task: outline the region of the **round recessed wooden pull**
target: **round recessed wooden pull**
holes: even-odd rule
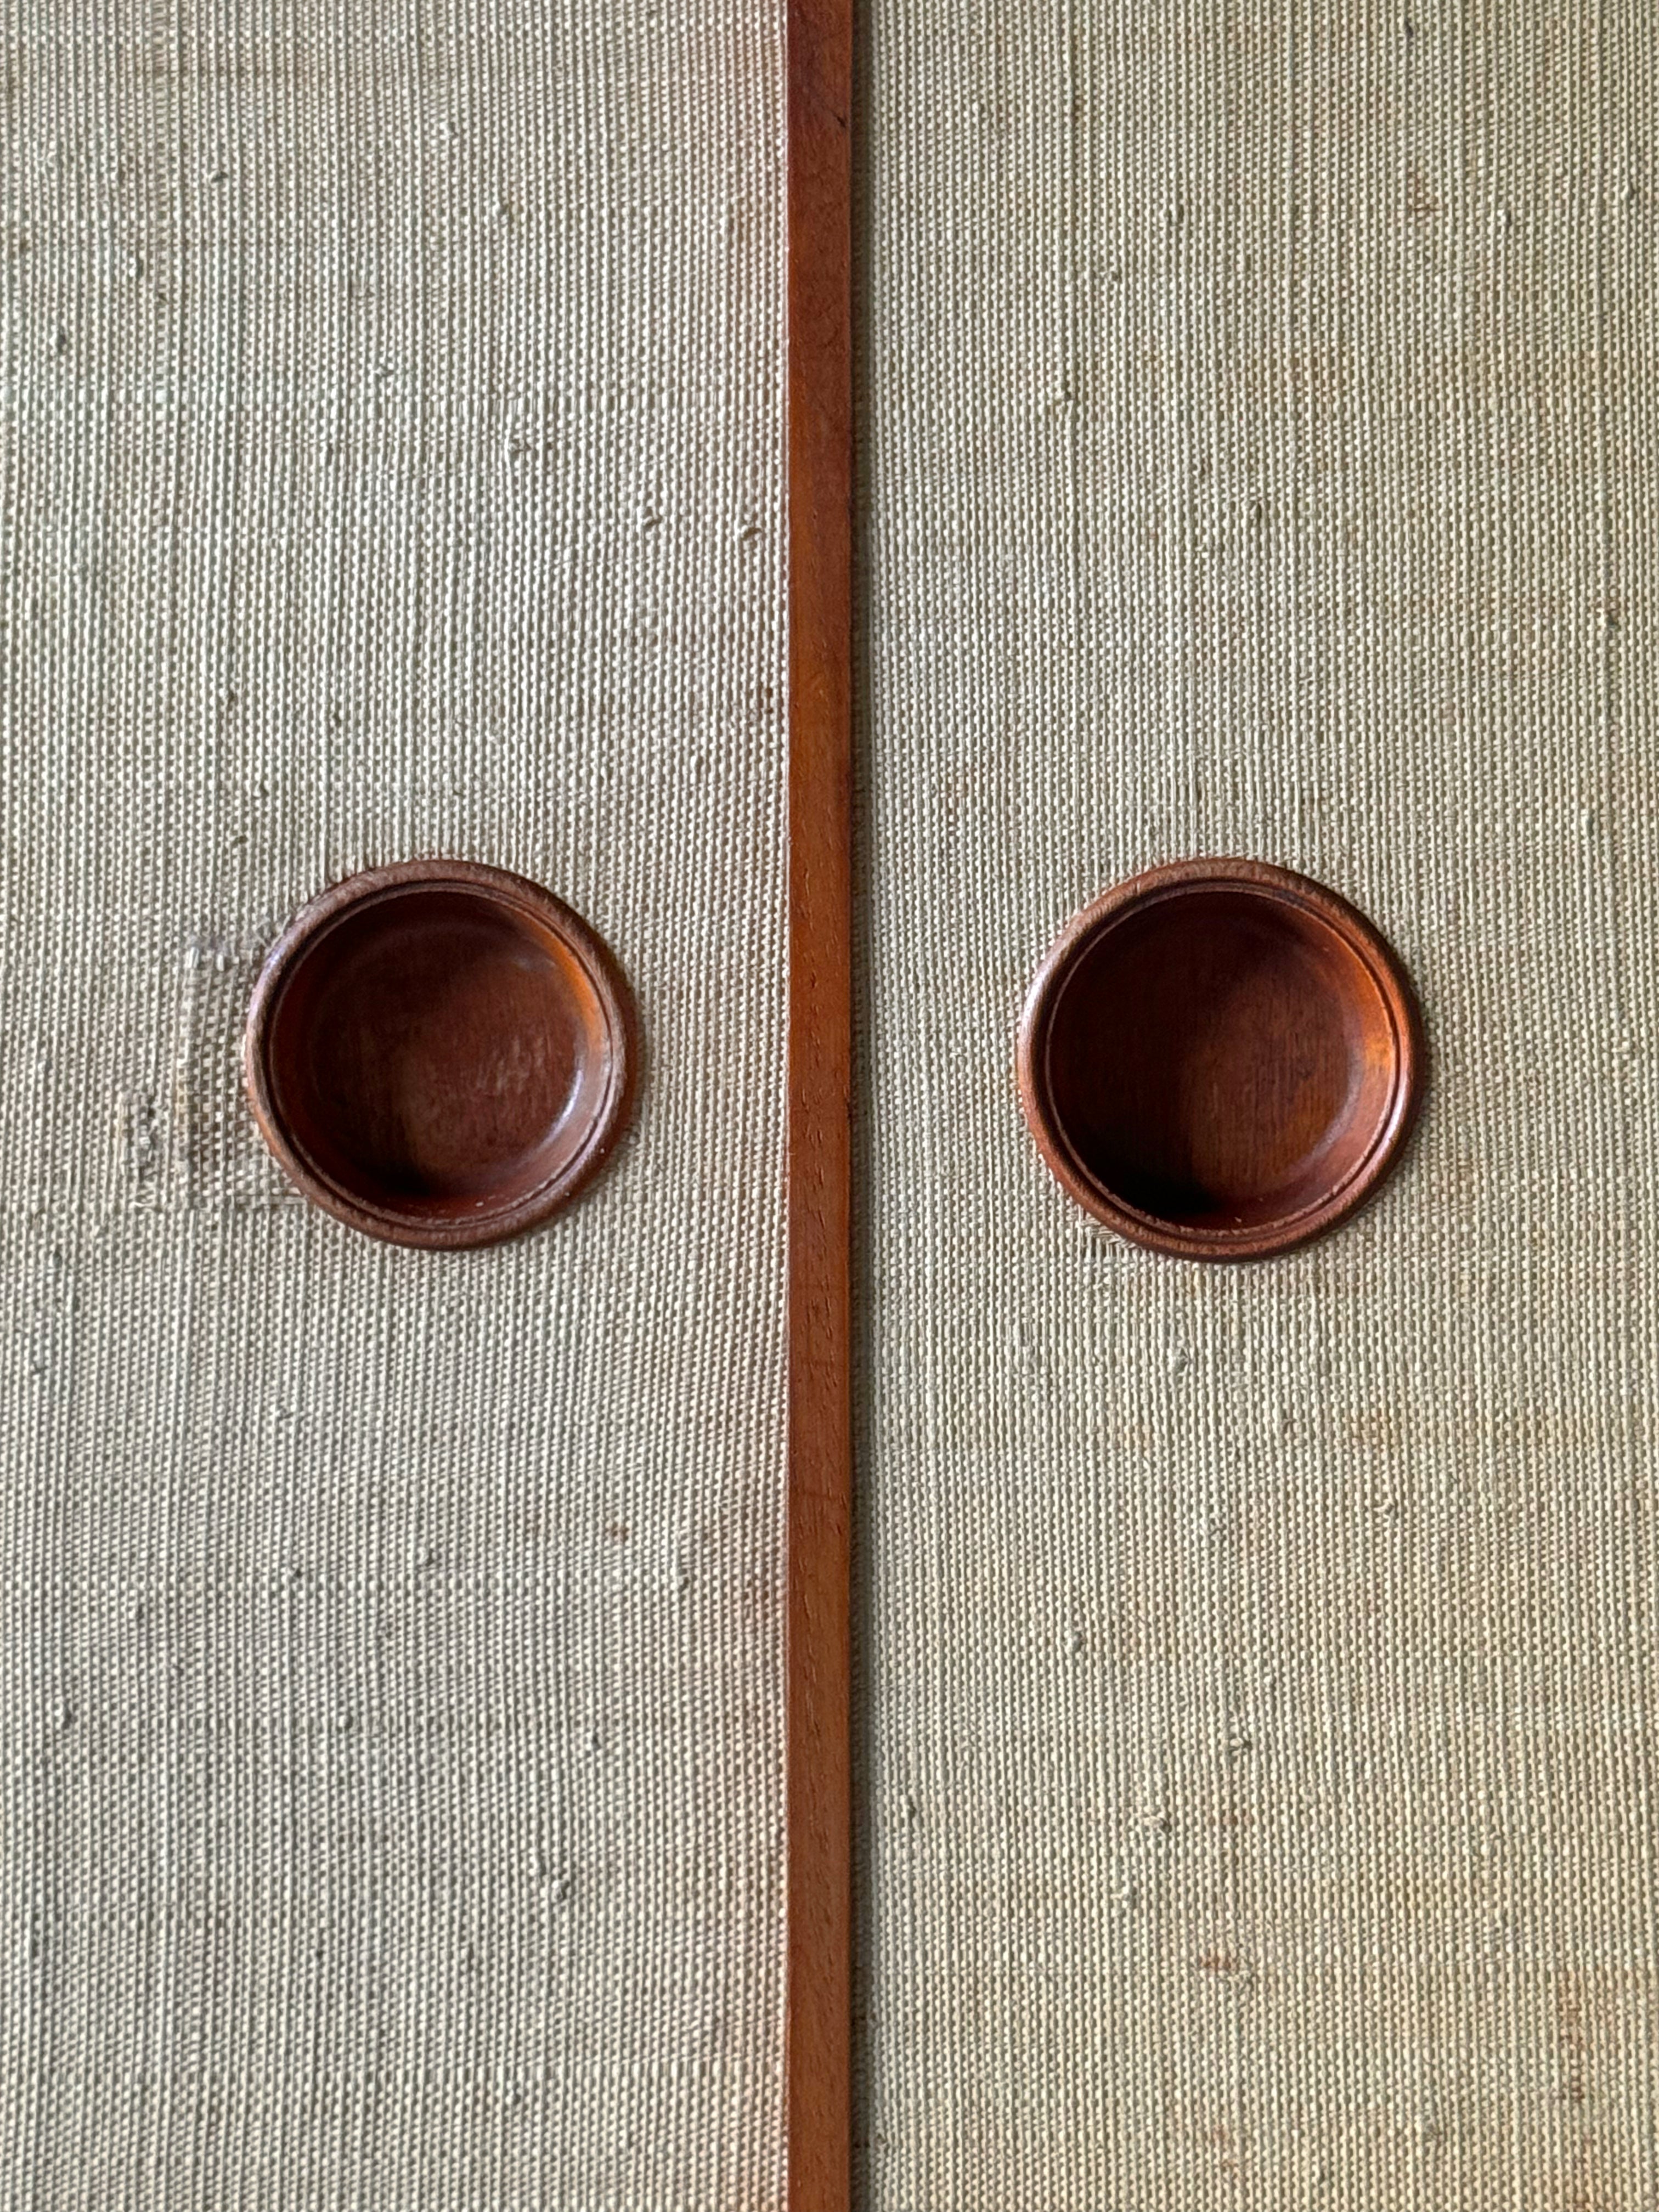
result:
[[[269,953],[250,1006],[245,1043],[246,1077],[254,1113],[274,1157],[307,1196],[349,1225],[392,1242],[426,1247],[480,1246],[515,1235],[547,1218],[595,1174],[627,1125],[637,1060],[634,1012],[626,983],[605,944],[558,898],[514,874],[468,862],[424,859],[360,874],[322,893],[295,916]]]
[[[1400,961],[1373,927],[1342,898],[1304,878],[1261,863],[1225,859],[1189,860],[1156,869],[1107,891],[1073,919],[1042,964],[1028,997],[1018,1045],[1018,1077],[1024,1112],[1048,1164],[1080,1205],[1123,1237],[1164,1253],[1215,1259],[1258,1258],[1285,1251],[1325,1231],[1358,1207],[1394,1164],[1419,1107],[1425,1056],[1416,1001]]]

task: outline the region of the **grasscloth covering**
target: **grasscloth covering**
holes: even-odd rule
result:
[[[862,2185],[894,2211],[1643,2205],[1659,2194],[1654,1824],[1656,1294],[1653,497],[1659,410],[1648,118],[1659,106],[1659,48],[1634,0],[1607,8],[1231,9],[872,1],[866,23]],[[691,5],[137,9],[19,0],[6,21],[0,736],[3,738],[4,2130],[0,2195],[18,2206],[748,2207],[779,2196],[781,726],[780,587],[781,91],[778,10]],[[1211,1274],[1115,1247],[1070,1212],[1020,1125],[1009,1072],[1025,976],[1067,912],[1103,883],[1158,858],[1209,848],[1311,871],[1359,901],[1401,945],[1424,988],[1436,1090],[1413,1155],[1361,1221],[1304,1257]],[[368,1246],[305,1212],[252,1141],[235,1086],[234,1041],[261,945],[322,881],[414,850],[447,849],[524,869],[570,898],[611,938],[639,988],[651,1059],[637,1136],[599,1188],[544,1237],[496,1254],[430,1258]]]
[[[782,13],[742,1],[222,5],[16,0],[3,27],[3,380],[0,385],[3,1311],[3,1917],[0,2203],[39,2212],[763,2207],[781,2197]],[[260,948],[302,898],[352,869],[429,850],[471,855],[545,882],[606,933],[637,988],[647,1056],[636,1135],[572,1214],[511,1249],[431,1256],[377,1247],[305,1209],[261,1152],[237,1088],[235,1041]]]
[[[1651,119],[1659,111],[1659,15],[1648,6],[956,4],[870,0],[863,172],[864,963],[861,2175],[870,2212],[1437,2211],[1659,2203],[1659,1888],[1655,1863],[1659,1169],[1655,575],[1659,574],[1659,363]],[[1014,1103],[1012,1035],[1025,980],[1067,915],[1098,888],[1152,862],[1204,851],[1243,853],[1309,871],[1359,902],[1401,947],[1422,987],[1435,1060],[1427,1117],[1403,1172],[1370,1212],[1304,1256],[1229,1273],[1120,1248],[1072,1209],[1038,1162]]]

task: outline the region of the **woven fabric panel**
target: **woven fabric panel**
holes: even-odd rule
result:
[[[863,169],[866,709],[861,2173],[871,2212],[1626,2208],[1659,2203],[1659,1883],[1655,1882],[1659,1152],[1656,1147],[1659,398],[1651,121],[1659,110],[1659,16],[1644,5],[1172,7],[871,0]],[[1303,868],[1355,899],[1395,939],[1421,985],[1435,1061],[1427,1117],[1404,1170],[1371,1212],[1304,1255],[1232,1272],[1139,1254],[1091,1227],[1046,1175],[1019,1120],[1011,1068],[1017,1010],[1039,955],[1087,896],[1144,865],[1228,851]]]
[[[765,2207],[781,2197],[782,9],[540,0],[216,6],[20,0],[5,15],[0,708],[3,708],[3,1962],[0,2203],[38,2212]],[[568,898],[609,938],[637,988],[647,1060],[635,1135],[575,1210],[520,1246],[467,1255],[385,1249],[308,1211],[267,1162],[239,1094],[237,1036],[261,948],[299,901],[354,868],[434,850],[518,868]]]

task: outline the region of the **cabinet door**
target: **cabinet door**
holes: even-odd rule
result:
[[[1640,9],[872,5],[866,24],[860,400],[864,702],[860,1667],[860,2187],[870,2210],[1638,2204],[1656,2190],[1654,1416],[1659,1189],[1654,1128],[1656,785],[1654,214],[1642,140],[1659,94],[1659,30]],[[1304,870],[1356,901],[1400,948],[1424,1000],[1433,1066],[1414,1148],[1376,1203],[1327,1241],[1267,1264],[1215,1268],[1115,1243],[1067,1200],[1027,1139],[1013,1091],[1014,1033],[1027,979],[1073,910],[1118,878],[1190,854],[1240,854]]]
[[[0,586],[4,748],[3,1366],[7,1923],[0,2193],[9,2203],[183,2211],[774,2205],[782,2197],[782,4],[193,5],[30,0],[8,16]],[[439,852],[520,872],[569,900],[614,946],[638,999],[647,1060],[633,1135],[599,1183],[541,1234],[488,1252],[412,1253],[372,1243],[311,1210],[275,1171],[240,1095],[237,1041],[263,948],[303,899],[355,870]]]

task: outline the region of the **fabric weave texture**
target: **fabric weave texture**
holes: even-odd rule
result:
[[[872,0],[860,15],[860,2197],[868,2212],[1419,2212],[1659,2204],[1659,1887],[1656,1883],[1659,385],[1648,117],[1659,110],[1659,27],[1632,0],[1600,9]],[[4,2204],[729,2212],[782,2202],[782,10],[703,0],[321,9],[17,3],[7,20],[0,328]],[[1012,1029],[1026,978],[1066,916],[1139,866],[1233,850],[1308,870],[1362,905],[1418,980],[1433,1052],[1429,1109],[1382,1199],[1307,1253],[1236,1272],[1129,1252],[1091,1227],[1046,1177],[1018,1119]],[[423,1256],[373,1245],[308,1212],[254,1138],[236,1085],[240,1013],[264,945],[323,883],[421,850],[520,868],[606,933],[634,980],[647,1045],[636,1132],[605,1179],[544,1235],[493,1253]]]
[[[1462,2211],[1659,2204],[1659,1890],[1655,1862],[1659,1182],[1656,1006],[1659,363],[1651,119],[1659,110],[1659,14],[1643,5],[1044,5],[870,0],[862,79],[863,1015],[860,2176],[869,2212]],[[1073,1210],[1040,1164],[1013,1095],[1013,1033],[1027,978],[1069,915],[1102,887],[1157,861],[1220,852],[1298,867],[1355,900],[1398,945],[1421,988],[1433,1057],[1426,1115],[1405,1168],[1368,1213],[1300,1256],[1229,1272],[1121,1248]]]
[[[739,0],[221,4],[21,0],[4,15],[0,630],[4,1440],[0,2203],[20,2212],[467,2212],[773,2206],[782,2197],[782,18]],[[426,1255],[377,1246],[307,1209],[262,1152],[238,1086],[237,1038],[262,948],[304,898],[356,869],[431,852],[514,868],[564,896],[608,938],[637,992],[646,1064],[635,1131],[596,1187],[541,1234],[492,1252]]]

